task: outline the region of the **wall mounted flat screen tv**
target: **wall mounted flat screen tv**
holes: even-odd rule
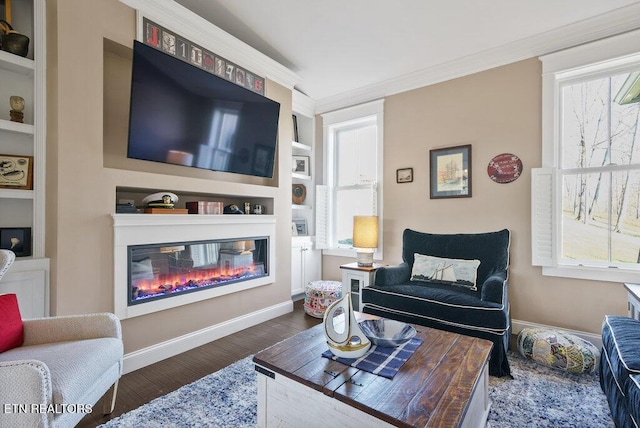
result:
[[[182,165],[211,170],[271,178],[273,174],[280,104],[265,97],[142,43],[134,41],[128,145],[128,158]]]

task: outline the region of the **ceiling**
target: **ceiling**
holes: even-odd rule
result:
[[[640,26],[640,1],[630,0],[449,0],[445,1],[423,0],[321,0],[175,0],[180,4],[232,35],[295,72],[301,78],[296,88],[315,100],[327,100],[359,93],[434,70],[441,74],[447,69],[460,68],[461,64],[475,62],[475,68],[488,68],[521,59],[532,57]]]

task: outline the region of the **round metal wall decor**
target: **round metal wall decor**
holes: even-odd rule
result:
[[[517,155],[509,153],[504,153],[494,157],[489,163],[487,169],[487,173],[492,180],[497,183],[509,183],[514,181],[522,174],[523,168],[522,162]]]

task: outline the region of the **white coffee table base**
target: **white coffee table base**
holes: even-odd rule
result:
[[[262,367],[258,366],[267,373],[271,374],[275,377],[258,372],[258,397],[257,424],[258,428],[282,427],[303,428],[324,427],[356,428],[369,427],[389,427],[394,426],[382,420],[284,376],[280,375]],[[465,428],[476,428],[485,427],[490,407],[490,402],[488,394],[488,365],[485,365],[471,397],[466,413],[459,426]]]

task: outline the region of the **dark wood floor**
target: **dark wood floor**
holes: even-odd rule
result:
[[[218,370],[238,360],[255,353],[276,343],[320,323],[321,320],[305,315],[303,308],[303,299],[295,302],[293,312],[225,337],[194,349],[127,374],[120,378],[115,410],[109,417],[103,417],[101,403],[97,404],[94,413],[87,415],[77,427],[94,427],[157,398]]]

